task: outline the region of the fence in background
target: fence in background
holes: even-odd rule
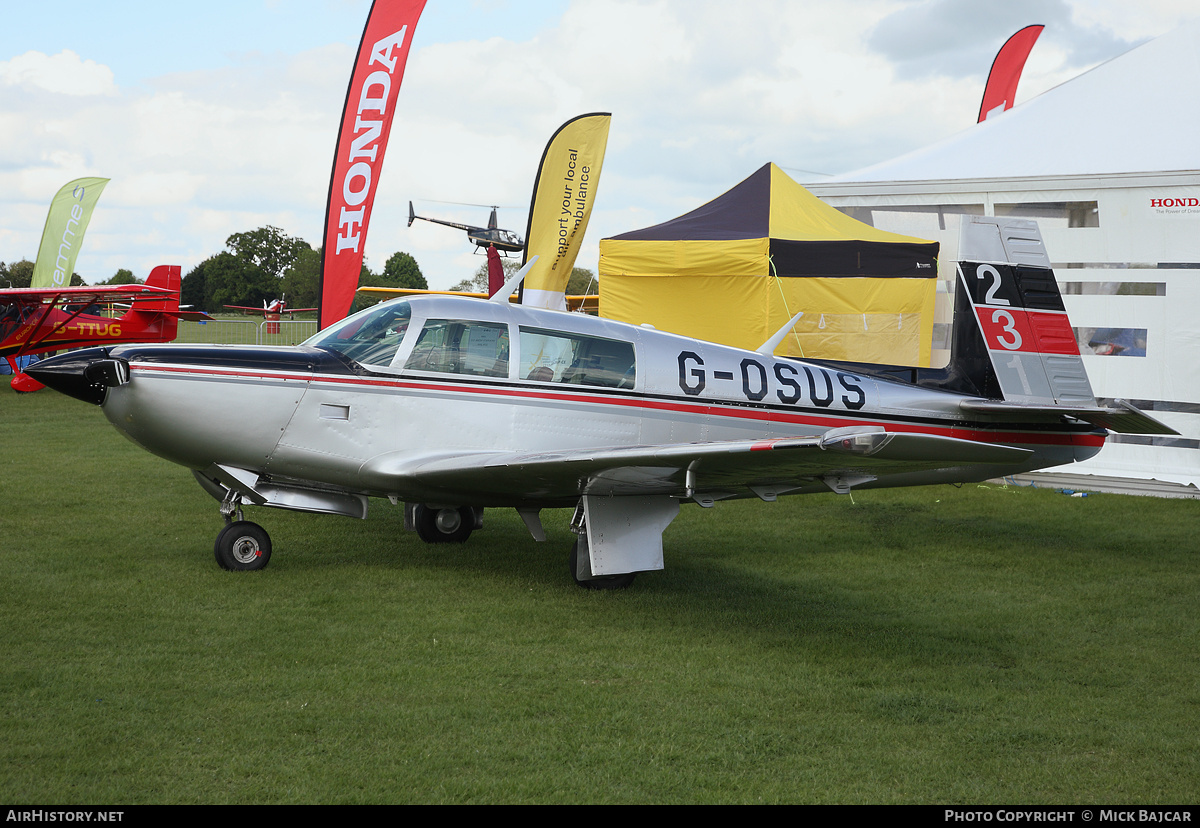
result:
[[[181,320],[178,325],[178,332],[175,342],[182,343],[269,345],[295,345],[317,333],[317,320],[282,320],[278,321],[222,320],[195,322]]]

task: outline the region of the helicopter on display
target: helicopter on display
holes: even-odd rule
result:
[[[408,226],[411,227],[414,221],[418,219],[459,229],[467,232],[469,240],[477,246],[484,249],[491,247],[502,253],[519,253],[524,250],[525,242],[515,232],[498,228],[497,215],[498,206],[492,206],[487,228],[416,215],[412,202],[410,200]]]

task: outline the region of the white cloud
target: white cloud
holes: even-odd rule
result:
[[[378,268],[396,249],[414,252],[434,287],[448,287],[479,265],[462,232],[420,223],[406,228],[408,199],[430,214],[472,224],[485,224],[487,209],[430,204],[430,199],[500,205],[501,226],[524,233],[533,176],[547,138],[565,120],[590,110],[614,113],[609,148],[582,266],[595,267],[598,239],[669,219],[718,195],[769,160],[789,169],[838,173],[881,162],[972,125],[994,50],[1014,30],[1008,17],[971,13],[979,5],[958,0],[753,0],[733,5],[724,0],[574,0],[562,17],[533,20],[526,36],[420,44],[408,64],[367,245],[370,264]],[[228,55],[214,42],[212,67],[182,72],[168,64],[150,81],[118,88],[108,67],[85,54],[28,52],[0,63],[0,260],[33,255],[49,197],[72,176],[99,175],[113,179],[91,225],[98,241],[84,246],[80,271],[105,275],[169,261],[189,269],[222,249],[227,235],[270,223],[319,245],[335,137],[354,48],[339,42],[289,55],[287,42],[263,32],[262,52]],[[1138,3],[1053,2],[1059,34],[1046,33],[1031,56],[1021,94],[1030,95],[1078,74],[1082,54],[1167,31],[1184,17],[1188,4],[1159,0]],[[891,38],[887,50],[873,40],[882,25]],[[923,35],[931,20],[945,29],[938,38]],[[165,34],[140,28],[133,42]]]
[[[1123,2],[1077,2],[1071,4],[1071,19],[1081,27],[1100,28],[1109,31],[1125,40],[1134,41],[1156,36],[1177,26],[1184,21],[1200,16],[1200,10],[1193,0],[1150,0],[1150,2],[1129,3]]]
[[[30,51],[6,61],[0,61],[0,81],[9,86],[20,86],[58,94],[77,96],[116,95],[113,73],[108,67],[91,60],[83,60],[75,52],[65,49],[59,53],[51,56],[37,51]]]

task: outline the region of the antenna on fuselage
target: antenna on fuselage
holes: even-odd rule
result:
[[[804,312],[799,312],[770,338],[759,347],[755,351],[765,356],[773,356],[775,350],[804,314]]]
[[[510,279],[487,301],[507,303],[522,281],[539,257],[535,255]]]

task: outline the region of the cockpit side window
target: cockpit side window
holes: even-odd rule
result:
[[[415,345],[405,364],[406,369],[489,377],[508,377],[509,343],[508,327],[504,324],[465,320],[429,319],[425,324]]]
[[[378,367],[385,367],[390,365],[408,329],[411,318],[411,310],[407,301],[384,304],[361,314],[357,314],[309,339],[306,344],[338,352],[362,364]]]
[[[627,342],[539,329],[521,327],[520,332],[521,359],[518,375],[520,379],[627,389],[633,389],[636,377],[634,344]]]

